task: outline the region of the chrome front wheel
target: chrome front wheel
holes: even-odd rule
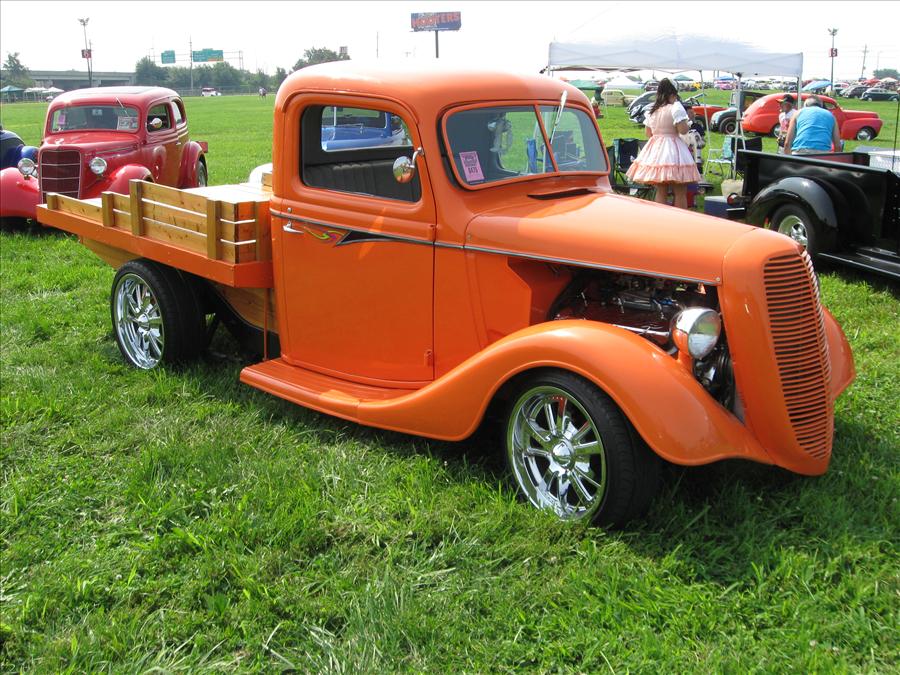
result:
[[[508,445],[510,460],[517,482],[528,501],[539,508],[551,510],[564,520],[579,520],[590,517],[600,508],[606,488],[606,462],[603,442],[595,424],[583,406],[572,394],[554,386],[536,386],[526,391],[514,405],[508,429]]]
[[[126,273],[119,278],[114,289],[113,298],[114,325],[118,341],[123,353],[130,362],[139,368],[148,369],[155,367],[161,361],[165,348],[165,331],[158,300],[147,282],[136,274]]]
[[[567,522],[586,521],[611,526],[621,525],[644,511],[658,489],[661,462],[639,437],[612,399],[590,382],[569,372],[548,369],[529,377],[521,383],[509,409],[506,432],[507,461],[520,495],[535,507],[552,512],[561,520]]]

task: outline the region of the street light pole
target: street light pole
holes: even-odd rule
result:
[[[77,19],[83,28],[84,38],[84,47],[86,55],[89,82],[89,86],[93,87],[92,72],[92,55],[90,49],[86,32],[86,27],[89,21],[89,18],[85,18],[81,19]]]
[[[831,72],[830,83],[829,87],[833,95],[834,89],[834,70],[835,50],[834,46],[835,42],[835,36],[839,30],[836,27],[831,29],[827,29],[832,38],[830,55],[831,61]]]

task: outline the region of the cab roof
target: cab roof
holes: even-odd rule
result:
[[[99,87],[80,89],[66,92],[55,97],[52,103],[53,107],[83,103],[87,104],[94,103],[116,103],[116,97],[123,104],[129,104],[139,106],[144,106],[161,98],[178,97],[178,93],[168,88],[158,87]]]
[[[306,67],[291,74],[279,88],[276,100],[276,110],[283,111],[288,100],[298,93],[312,91],[370,94],[402,101],[418,115],[425,117],[431,112],[437,112],[449,106],[480,101],[525,100],[559,101],[563,91],[568,91],[568,101],[581,100],[587,106],[587,99],[581,91],[563,81],[539,74],[524,74],[499,71],[454,68],[434,63],[427,66],[387,65],[363,66],[358,62],[348,60]]]

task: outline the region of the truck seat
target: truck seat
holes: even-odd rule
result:
[[[374,161],[308,165],[304,169],[304,182],[309,186],[412,202],[418,201],[421,192],[418,175],[410,183],[404,184],[398,183],[393,176],[393,160],[375,160]]]

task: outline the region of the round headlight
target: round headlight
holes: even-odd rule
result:
[[[706,308],[692,308],[681,311],[673,320],[672,335],[673,340],[678,349],[696,359],[702,359],[709,355],[716,345],[721,333],[721,320],[717,312]]]
[[[17,168],[22,175],[26,177],[35,176],[37,173],[37,168],[35,162],[29,158],[21,158],[17,164]]]
[[[103,174],[106,170],[107,166],[107,162],[103,159],[99,157],[95,157],[90,161],[89,166],[90,170],[95,174],[99,176]]]

